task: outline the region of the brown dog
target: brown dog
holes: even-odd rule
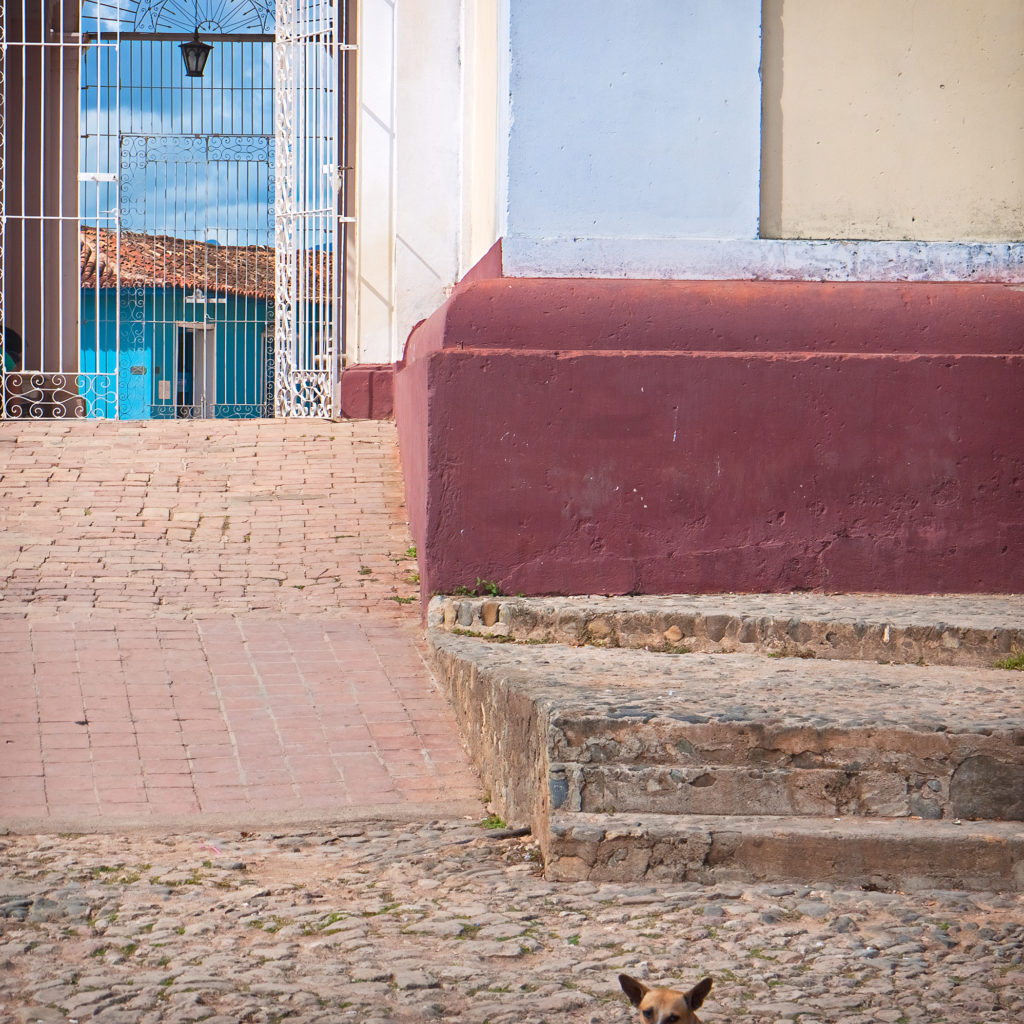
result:
[[[633,1006],[639,1009],[645,1024],[701,1024],[694,1011],[701,1006],[712,986],[712,980],[709,976],[697,983],[690,991],[685,993],[669,988],[651,988],[628,975],[619,974],[619,983]]]

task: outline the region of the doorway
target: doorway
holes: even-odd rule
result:
[[[174,396],[175,417],[179,419],[199,419],[214,418],[217,407],[217,387],[216,330],[212,325],[198,324],[179,324],[176,332],[173,375],[171,385]]]

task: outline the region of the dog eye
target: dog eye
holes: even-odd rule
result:
[[[675,1014],[672,1014],[665,1018],[665,1024],[678,1024],[679,1020],[680,1020],[679,1016]]]
[[[654,1012],[652,1008],[647,1008],[642,1011],[644,1017],[648,1020],[653,1020]]]

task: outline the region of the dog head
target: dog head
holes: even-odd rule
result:
[[[712,986],[712,980],[709,976],[698,983],[686,993],[669,988],[652,988],[623,973],[619,978],[620,985],[634,1007],[639,1008],[644,1024],[701,1024],[695,1012],[702,1004]]]

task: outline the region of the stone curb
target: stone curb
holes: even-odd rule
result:
[[[430,601],[427,618],[429,628],[534,642],[637,648],[668,652],[754,652],[772,655],[908,663],[991,666],[999,659],[1024,649],[1024,595],[968,595],[944,597],[792,594],[770,595],[685,595],[627,598],[588,597],[538,598],[439,596]]]
[[[349,806],[326,809],[303,809],[290,812],[261,810],[259,814],[193,813],[186,815],[119,815],[113,814],[52,817],[22,817],[0,818],[0,833],[17,835],[50,834],[103,835],[123,832],[163,834],[168,831],[181,832],[198,829],[215,830],[246,830],[254,828],[254,818],[258,818],[260,829],[329,829],[343,825],[371,825],[421,823],[427,818],[476,821],[485,815],[479,799],[421,802],[410,802],[370,806]]]
[[[781,878],[818,884],[856,883],[864,887],[907,891],[940,888],[974,890],[1024,890],[1024,827],[1019,823],[960,823],[881,819],[842,819],[829,822],[804,817],[553,814],[546,853],[547,877],[558,881],[611,881],[626,878],[636,882],[691,881],[714,884],[729,880],[774,881]]]

